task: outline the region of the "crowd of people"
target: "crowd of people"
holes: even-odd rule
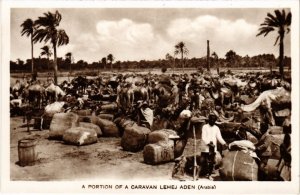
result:
[[[139,126],[144,126],[152,130],[163,129],[172,129],[177,131],[180,138],[177,142],[184,149],[188,138],[189,124],[196,118],[201,118],[208,122],[202,128],[202,139],[205,144],[201,154],[201,162],[205,165],[201,174],[211,175],[215,163],[211,155],[212,151],[217,151],[217,140],[224,148],[228,148],[230,139],[224,135],[224,130],[222,124],[228,124],[232,123],[239,124],[239,131],[234,131],[235,139],[247,139],[244,132],[250,132],[258,141],[271,126],[283,126],[283,122],[276,118],[275,112],[286,108],[291,109],[291,99],[286,97],[285,93],[291,93],[291,84],[289,79],[283,80],[278,76],[268,73],[233,73],[229,72],[222,72],[218,75],[213,75],[207,72],[202,73],[198,72],[187,74],[168,74],[164,72],[160,74],[119,74],[103,75],[96,78],[88,78],[81,76],[75,78],[69,82],[65,81],[58,85],[54,84],[52,79],[48,79],[44,83],[38,80],[34,81],[23,81],[17,80],[10,90],[11,104],[11,116],[23,110],[19,108],[30,106],[41,109],[54,102],[60,101],[64,102],[64,110],[75,110],[90,109],[97,114],[103,110],[102,104],[109,102],[115,104],[118,108],[113,117],[127,117],[137,122]],[[287,154],[290,144],[286,144],[281,153]],[[268,91],[272,91],[272,95],[260,96]],[[245,123],[250,119],[254,121],[250,125]],[[277,90],[284,90],[284,94],[278,94]],[[177,120],[181,117],[185,120]],[[182,113],[188,111],[184,116]],[[245,131],[241,131],[244,127]]]

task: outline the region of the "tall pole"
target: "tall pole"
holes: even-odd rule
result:
[[[210,71],[210,59],[209,61],[210,57],[210,53],[209,40],[207,40],[207,71]]]

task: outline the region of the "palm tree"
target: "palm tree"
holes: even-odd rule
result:
[[[35,22],[36,25],[38,29],[35,31],[33,36],[34,42],[39,42],[43,41],[46,42],[50,41],[52,45],[54,53],[54,81],[56,85],[57,83],[57,47],[68,44],[69,42],[69,38],[65,31],[62,29],[57,29],[62,18],[61,14],[57,11],[55,13],[47,12],[49,13],[44,13],[44,16],[38,18]]]
[[[49,66],[49,61],[50,63],[49,59],[52,55],[53,54],[49,46],[47,45],[46,45],[40,49],[43,51],[39,54],[42,56],[46,56],[48,61],[47,68],[48,66],[48,71],[50,69]]]
[[[176,55],[181,54],[182,69],[183,67],[184,69],[183,56],[184,55],[186,55],[190,52],[189,51],[186,47],[185,43],[181,41],[182,42],[180,42],[175,45],[175,49],[174,54]]]
[[[35,31],[35,25],[33,20],[31,19],[26,19],[21,25],[22,29],[21,34],[21,36],[26,35],[28,38],[30,35],[31,45],[31,68],[32,76],[32,80],[36,80],[37,73],[35,68],[34,65],[33,48],[34,41],[33,39],[33,35]]]
[[[287,15],[283,9],[280,13],[280,11],[279,10],[275,10],[275,15],[268,13],[266,18],[265,19],[264,23],[260,24],[261,28],[259,28],[259,32],[256,36],[264,35],[264,37],[268,35],[271,32],[277,30],[278,34],[274,45],[274,47],[277,43],[279,39],[279,71],[283,80],[284,76],[284,72],[283,70],[284,62],[283,64],[284,52],[284,38],[285,34],[289,33],[290,29],[289,26],[291,25],[292,15],[290,11]]]
[[[107,57],[107,61],[111,62],[110,63],[111,71],[112,69],[112,63],[114,60],[115,59],[113,55],[111,54],[110,53]]]

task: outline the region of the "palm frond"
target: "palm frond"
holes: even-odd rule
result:
[[[289,12],[286,18],[285,23],[288,27],[289,26],[291,25],[292,16],[291,12]]]
[[[259,33],[255,36],[259,36],[263,34],[265,35],[263,36],[265,36],[269,35],[267,34],[275,30],[273,27],[262,27],[259,29]]]
[[[265,18],[265,19],[264,23],[260,24],[260,26],[266,26],[279,27],[280,25],[280,23],[269,18]]]
[[[278,35],[274,44],[274,47],[276,45],[280,37],[280,35]]]
[[[278,19],[276,17],[269,13],[267,13],[267,15],[270,19],[276,23],[279,23]]]
[[[285,23],[286,18],[286,14],[284,9],[283,8],[281,15],[282,22]]]
[[[57,44],[58,46],[65,45],[69,43],[69,38],[65,31],[61,29],[57,31],[57,37],[56,35],[57,39]]]
[[[274,11],[279,22],[282,23],[283,21],[282,17],[282,13],[278,10],[276,10]]]
[[[41,42],[46,38],[47,35],[48,37],[48,32],[43,29],[39,29],[35,31],[33,35],[33,41],[34,43]]]
[[[22,27],[21,33],[22,37],[24,35],[26,35],[27,37],[33,34],[34,30],[34,22],[30,19],[26,19],[20,26]]]

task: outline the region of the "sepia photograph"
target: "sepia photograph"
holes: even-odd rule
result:
[[[228,1],[151,1],[147,2],[137,1],[42,1],[38,6],[36,1],[2,1],[1,60],[1,191],[8,192],[74,192],[119,193],[233,193],[299,193],[299,1],[264,1],[239,1],[235,3]]]

